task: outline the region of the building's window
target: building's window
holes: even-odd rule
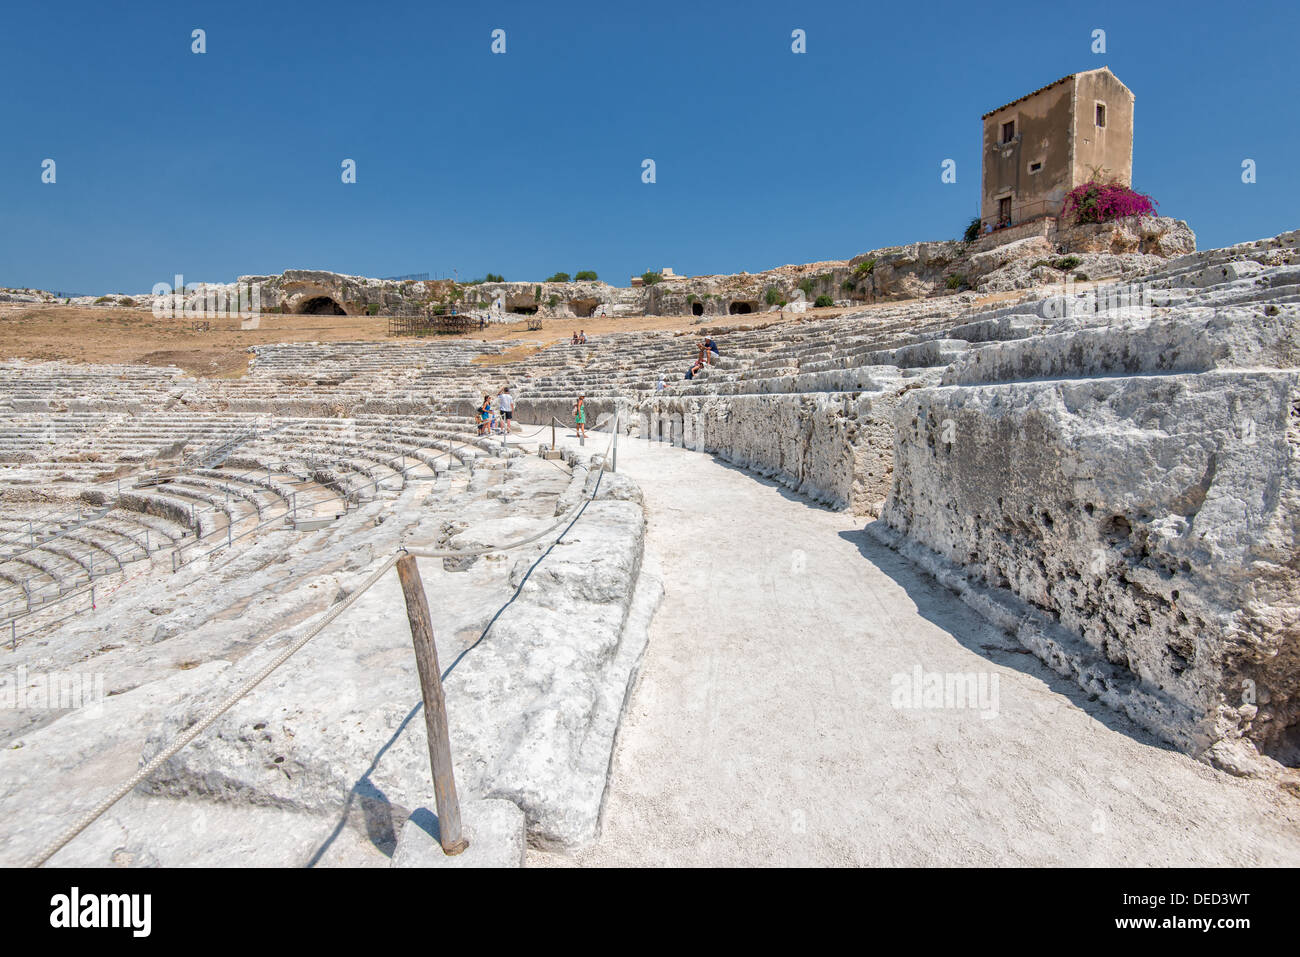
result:
[[[998,200],[998,226],[1008,226],[1011,224],[1012,212],[1012,199],[1009,195]]]
[[[1098,102],[1096,105],[1095,125],[1100,128],[1105,128],[1106,124],[1106,104]]]
[[[1001,132],[1001,141],[1004,145],[1013,141],[1015,134],[1015,120],[1002,123]]]
[[[1035,161],[1029,165],[1029,170],[1030,174],[1040,172],[1042,168],[1042,161]]]

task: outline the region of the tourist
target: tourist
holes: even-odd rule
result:
[[[482,403],[478,408],[479,418],[478,434],[483,436],[490,427],[491,409],[491,400],[489,395],[485,394]]]
[[[586,433],[585,427],[586,417],[585,397],[580,394],[574,407],[575,426],[578,437],[585,437]]]
[[[666,384],[663,376],[661,372],[658,378],[656,386],[656,392],[663,392],[666,388]]]
[[[579,344],[579,339],[578,332],[575,330],[572,335],[571,344],[575,345]]]
[[[585,332],[585,330],[581,330],[579,340],[579,344],[587,344],[587,338]]]
[[[704,340],[704,344],[707,349],[711,351],[714,356],[718,356],[720,354],[715,340],[711,337],[706,337]]]
[[[514,400],[507,386],[502,389],[498,399],[498,405],[502,415],[504,431],[508,434],[512,432],[512,425],[514,406]]]

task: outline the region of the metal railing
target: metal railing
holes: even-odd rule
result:
[[[1013,202],[1010,217],[1005,219],[997,216],[981,219],[981,236],[993,234],[1001,230],[1013,227],[1035,219],[1059,216],[1063,204],[1062,201],[1043,200],[1032,203],[1020,204]]]

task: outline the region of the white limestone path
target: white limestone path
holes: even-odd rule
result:
[[[530,851],[528,865],[1300,865],[1300,800],[1272,783],[1234,778],[1169,749],[1059,677],[909,563],[871,541],[851,515],[817,507],[777,485],[705,455],[646,441],[623,439],[617,465],[640,484],[646,500],[649,545],[663,565],[665,592],[614,755],[600,840],[576,856]],[[919,667],[928,672],[975,672],[998,678],[996,717],[971,709],[902,709],[891,703],[891,678]],[[586,447],[604,449],[608,436],[592,433]]]

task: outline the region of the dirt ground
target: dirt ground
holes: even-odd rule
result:
[[[211,320],[208,331],[196,331],[188,319],[157,319],[146,309],[21,303],[0,305],[0,359],[62,360],[71,362],[176,365],[194,376],[209,378],[239,378],[247,372],[250,346],[269,343],[360,341],[417,342],[421,339],[388,337],[386,317],[264,314],[253,329],[243,329],[238,319]],[[575,330],[585,330],[588,339],[609,333],[638,331],[699,332],[718,327],[748,327],[827,318],[853,311],[899,305],[894,302],[865,306],[816,309],[782,318],[770,313],[711,318],[698,327],[691,316],[657,316],[543,320],[543,330],[528,330],[526,321],[492,326],[484,330],[436,338],[518,343],[500,357],[483,357],[484,364],[519,361],[553,343],[567,341]],[[1020,293],[986,296],[980,302],[994,302]]]

